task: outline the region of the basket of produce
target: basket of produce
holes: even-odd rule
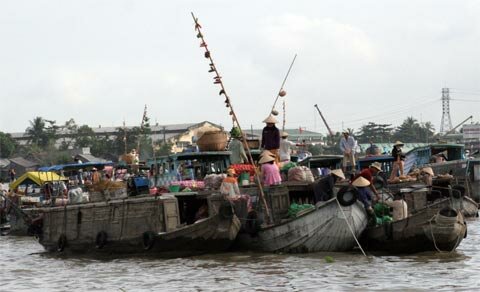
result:
[[[209,131],[211,132],[206,132],[199,138],[197,142],[197,146],[198,146],[200,151],[222,151],[226,148],[228,140],[227,133],[223,131]]]

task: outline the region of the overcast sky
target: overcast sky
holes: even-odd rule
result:
[[[139,125],[145,103],[152,123],[164,124],[211,121],[230,128],[231,122],[222,98],[218,96],[219,86],[215,85],[197,38],[190,12],[194,12],[202,24],[205,37],[243,128],[262,127],[262,120],[267,116],[293,56],[298,56],[286,85],[287,129],[300,127],[321,132],[327,131],[313,106],[317,103],[332,129],[357,128],[369,121],[398,125],[409,115],[423,122],[431,121],[439,131],[442,111],[440,98],[442,86],[452,88],[451,116],[454,125],[471,115],[478,121],[480,110],[480,1],[443,1],[437,0],[393,1],[383,0],[373,1],[343,0],[321,1],[246,1],[206,0],[198,1],[84,0],[80,1],[2,0],[0,4],[0,132],[23,132],[34,117],[39,116],[62,124],[72,117],[77,123],[93,126],[120,126],[125,118],[127,125]]]

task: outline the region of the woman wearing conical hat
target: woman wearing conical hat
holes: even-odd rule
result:
[[[278,168],[277,164],[274,163],[275,159],[273,156],[266,154],[267,155],[262,155],[259,161],[259,163],[261,166],[261,173],[262,181],[263,185],[268,186],[275,185],[279,185],[282,181],[279,168]]]
[[[279,163],[279,155],[278,151],[280,147],[280,130],[274,125],[278,122],[273,115],[269,115],[263,122],[267,125],[263,128],[262,132],[261,147],[266,150],[268,150],[274,154],[275,154],[275,161]]]

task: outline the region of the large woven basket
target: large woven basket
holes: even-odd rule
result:
[[[197,142],[197,146],[198,146],[200,151],[222,151],[226,148],[228,140],[227,133],[223,131],[209,131],[211,132],[206,132],[199,138]]]
[[[260,147],[260,140],[258,139],[247,139],[246,142],[248,145],[250,149],[259,149]]]

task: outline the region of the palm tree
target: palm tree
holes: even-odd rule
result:
[[[29,142],[35,145],[40,146],[46,146],[46,144],[48,144],[47,138],[47,134],[45,130],[45,120],[41,117],[36,117],[31,121],[29,121],[30,125],[31,126],[26,129],[26,133],[29,138]]]

